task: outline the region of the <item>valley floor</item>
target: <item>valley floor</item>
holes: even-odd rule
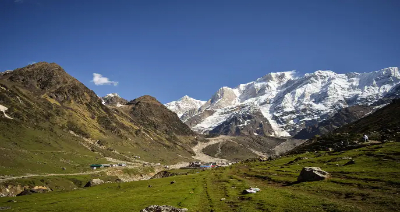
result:
[[[388,143],[384,144],[376,144],[361,148],[342,152],[315,152],[283,157],[273,161],[240,163],[233,166],[205,171],[195,170],[174,170],[184,175],[138,182],[104,184],[89,188],[65,192],[61,191],[17,197],[5,197],[0,199],[0,208],[19,211],[138,211],[150,205],[171,205],[176,207],[187,208],[191,211],[400,211],[400,181],[398,177],[400,173],[400,143]],[[297,178],[302,168],[307,166],[315,166],[331,173],[332,177],[324,181],[298,183]],[[257,187],[262,190],[254,194],[242,194],[243,190],[250,187]],[[344,165],[351,160],[355,160],[355,164]]]

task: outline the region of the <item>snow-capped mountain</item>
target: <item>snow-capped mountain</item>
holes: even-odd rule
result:
[[[229,120],[234,120],[236,129],[230,129],[238,131],[253,123],[253,132],[257,135],[257,128],[265,128],[265,124],[272,127],[271,135],[280,136],[289,136],[295,134],[307,126],[315,124],[325,119],[340,109],[355,105],[369,105],[374,103],[390,92],[400,81],[400,74],[397,66],[368,73],[352,73],[340,74],[330,71],[318,71],[300,76],[294,71],[271,73],[250,83],[242,84],[234,88],[222,87],[205,103],[201,107],[193,106],[191,110],[179,110],[179,117],[195,131],[202,133],[207,133],[221,128],[221,124],[227,126]],[[259,111],[266,119],[255,122],[245,120],[243,114],[253,114]],[[176,107],[170,107],[176,103],[172,102],[165,105],[176,113]],[[270,130],[264,130],[266,134]]]
[[[128,101],[119,96],[117,93],[110,93],[103,97],[101,97],[102,101],[103,104],[106,105],[119,107],[125,105]]]
[[[197,100],[186,95],[178,100],[165,104],[166,107],[177,114],[180,118],[185,113],[192,110],[196,110],[200,108],[206,101]]]

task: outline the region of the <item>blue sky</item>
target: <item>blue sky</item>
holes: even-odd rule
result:
[[[115,91],[128,100],[147,94],[154,96],[163,103],[175,100],[185,95],[204,100],[208,99],[222,86],[234,87],[241,83],[247,83],[271,72],[297,70],[300,74],[329,69],[339,73],[352,72],[369,72],[392,66],[400,66],[400,1],[396,0],[324,0],[288,1],[224,0],[202,1],[150,0],[143,1],[125,0],[0,0],[0,71],[12,69],[25,66],[32,62],[45,61],[58,63],[70,74],[101,96]],[[104,76],[112,81],[106,85],[95,85],[93,81],[93,73],[98,73],[97,78],[106,83]]]

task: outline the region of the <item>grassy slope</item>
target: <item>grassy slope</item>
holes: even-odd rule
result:
[[[274,161],[237,164],[232,167],[218,169],[186,175],[175,176],[167,178],[117,184],[108,184],[86,189],[81,189],[69,192],[56,192],[11,198],[0,198],[0,206],[10,207],[18,211],[137,211],[153,204],[165,204],[187,208],[191,211],[333,211],[400,211],[400,181],[398,177],[400,173],[400,143],[387,143],[369,146],[344,152],[327,152],[307,153],[283,157]],[[332,178],[326,181],[299,183],[295,183],[301,168],[306,166],[318,166],[332,174]],[[250,186],[257,186],[263,190],[256,194],[242,194],[242,190]],[[357,162],[352,165],[342,166],[349,160],[342,157],[351,157]],[[11,199],[16,199],[16,203],[6,201]],[[171,180],[176,180],[176,184],[170,184]],[[227,200],[221,201],[221,197]],[[153,187],[148,187],[149,183]]]
[[[191,151],[189,147],[195,139],[192,134],[178,133],[172,130],[165,132],[151,126],[154,125],[142,125],[130,112],[104,106],[94,92],[66,73],[56,64],[38,63],[0,76],[0,104],[8,108],[7,113],[13,120],[4,117],[1,112],[0,117],[0,176],[13,175],[53,173],[73,173],[89,170],[88,165],[94,163],[106,163],[105,157],[111,157],[119,160],[132,161],[134,156],[140,156],[141,160],[166,164],[174,164],[181,161],[187,161],[191,156]],[[175,118],[173,122],[178,126],[185,125],[166,108],[162,108],[157,111],[169,113],[169,118]],[[93,142],[100,140],[101,146],[92,144],[69,133],[69,130],[85,138],[90,138]],[[169,129],[164,122],[160,121],[159,128],[163,127]],[[145,111],[142,115],[147,118]],[[89,149],[81,144],[84,143]],[[65,172],[62,167],[66,168]]]
[[[0,125],[3,130],[0,134],[0,175],[15,175],[34,174],[57,173],[75,173],[90,170],[89,165],[93,163],[106,163],[107,161],[98,154],[90,151],[80,144],[82,140],[56,128],[53,132],[23,126],[11,123],[6,124],[0,122]],[[63,166],[67,170],[62,170]]]

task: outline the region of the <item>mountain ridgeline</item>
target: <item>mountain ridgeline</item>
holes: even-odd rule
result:
[[[293,136],[297,138],[305,139],[328,132],[346,124],[353,122],[391,102],[391,100],[400,97],[400,73],[398,67],[391,67],[377,71],[366,73],[352,73],[340,74],[330,71],[317,71],[300,77],[295,71],[271,73],[252,82],[241,84],[234,88],[222,87],[206,102],[199,101],[188,97],[166,104],[169,109],[177,113],[183,122],[190,126],[196,132],[206,134],[240,135]]]
[[[0,73],[0,105],[3,113],[0,113],[0,150],[2,154],[0,161],[0,172],[7,174],[20,169],[22,173],[37,173],[41,163],[46,163],[48,168],[52,170],[60,169],[61,164],[74,170],[79,169],[79,164],[85,166],[89,163],[104,162],[106,157],[128,161],[139,155],[143,160],[156,162],[172,163],[188,159],[193,153],[190,147],[196,143],[195,134],[189,127],[180,121],[177,115],[169,110],[154,98],[149,96],[144,96],[128,102],[115,96],[111,99],[105,100],[100,98],[83,84],[68,74],[58,65],[54,63],[39,62],[16,70]],[[23,163],[33,163],[26,165],[19,167]],[[66,154],[53,154],[58,151]],[[39,155],[32,152],[42,152]],[[54,161],[69,161],[68,163]]]

